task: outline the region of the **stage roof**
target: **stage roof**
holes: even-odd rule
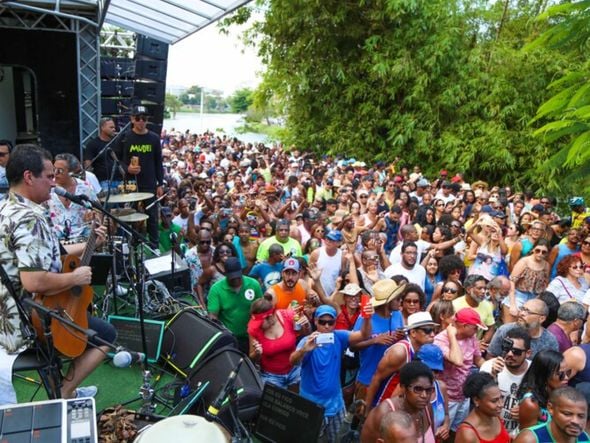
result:
[[[60,0],[0,0],[0,8],[5,7],[52,15],[72,18],[76,15],[87,22],[95,22],[100,28],[104,22],[171,44],[175,43],[216,21],[243,5],[250,0]]]

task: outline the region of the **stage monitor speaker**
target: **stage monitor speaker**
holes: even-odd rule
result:
[[[145,79],[149,80],[165,82],[166,79],[167,63],[166,61],[138,60],[136,60],[135,73],[135,79]]]
[[[136,58],[143,58],[144,56],[154,60],[161,60],[166,61],[168,56],[168,44],[143,35],[139,35],[138,38],[136,48]]]
[[[155,103],[159,105],[163,104],[165,99],[165,83],[157,82],[136,82],[134,86],[134,96],[142,101],[147,101]]]
[[[134,86],[132,81],[126,80],[120,80],[103,79],[101,82],[101,97],[129,97],[133,96],[134,92]]]
[[[191,291],[190,284],[190,270],[184,261],[175,253],[175,264],[174,275],[172,275],[172,263],[171,254],[167,254],[150,259],[144,261],[144,265],[150,280],[153,279],[162,282],[171,293],[177,290],[189,292]]]

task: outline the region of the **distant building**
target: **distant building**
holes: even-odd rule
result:
[[[166,93],[173,94],[171,95],[179,96],[184,93],[188,90],[188,87],[180,85],[166,85]]]

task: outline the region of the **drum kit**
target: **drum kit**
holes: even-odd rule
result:
[[[152,198],[154,194],[146,192],[132,192],[130,193],[115,194],[108,197],[108,204],[128,204],[135,203]],[[148,215],[137,211],[131,208],[116,208],[111,210],[114,215],[118,216],[121,221],[132,223],[141,222],[146,220],[150,217]],[[102,197],[100,201],[105,203],[106,197]]]

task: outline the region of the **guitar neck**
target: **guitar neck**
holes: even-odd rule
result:
[[[89,265],[95,249],[96,247],[96,234],[93,228],[89,237],[83,254],[80,260],[80,266],[87,266]]]

